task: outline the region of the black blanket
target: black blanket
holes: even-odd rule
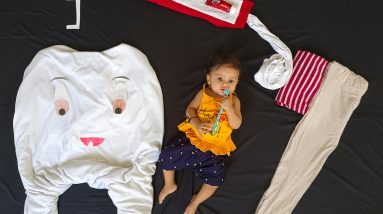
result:
[[[75,23],[75,1],[55,0],[28,1],[24,0],[0,0],[0,7],[0,148],[0,213],[13,214],[23,213],[25,194],[18,172],[13,137],[12,123],[16,94],[22,79],[24,70],[38,51],[49,46],[59,44],[66,45],[80,51],[101,51],[122,43],[126,43],[136,47],[147,55],[158,76],[164,97],[165,127],[164,144],[172,138],[177,130],[176,126],[183,119],[186,107],[205,80],[205,69],[210,58],[217,52],[229,52],[234,54],[242,61],[242,72],[237,92],[242,104],[243,123],[240,129],[235,131],[233,136],[238,148],[227,161],[226,181],[213,197],[199,207],[198,213],[246,214],[254,213],[258,203],[269,184],[292,132],[301,117],[295,112],[277,106],[274,100],[277,92],[265,89],[255,82],[253,76],[262,63],[263,59],[274,53],[270,45],[247,26],[242,30],[219,28],[203,20],[181,14],[142,0],[81,0],[81,30],[65,30],[66,25]],[[335,60],[349,68],[369,81],[369,88],[346,126],[338,146],[330,156],[316,179],[300,201],[293,213],[300,214],[378,214],[383,213],[383,108],[383,74],[381,70],[383,59],[382,8],[377,0],[363,2],[355,0],[341,1],[320,0],[308,1],[258,0],[251,11],[275,34],[290,47],[294,55],[298,49],[311,51],[331,61]],[[116,209],[105,190],[90,189],[86,184],[74,185],[59,198],[59,213],[116,213]],[[165,201],[164,205],[157,205],[158,194],[163,184],[162,173],[158,170],[154,177],[155,199],[153,213],[182,213],[193,194],[197,191],[201,184],[189,169],[176,174],[179,190]]]

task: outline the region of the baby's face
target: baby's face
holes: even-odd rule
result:
[[[235,90],[238,82],[239,76],[239,70],[227,65],[223,65],[218,68],[213,70],[208,74],[207,75],[207,81],[210,86],[210,87],[213,92],[214,93],[219,96],[224,96],[224,93],[225,89],[229,89],[230,93],[233,93]]]

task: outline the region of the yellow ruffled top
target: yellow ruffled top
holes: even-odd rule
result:
[[[234,151],[237,148],[231,138],[231,134],[233,129],[229,125],[226,111],[224,110],[222,113],[218,124],[216,133],[213,135],[209,132],[201,136],[192,124],[188,122],[183,122],[178,125],[178,129],[186,134],[192,144],[203,152],[210,151],[216,155],[230,155],[230,152]],[[209,122],[213,125],[219,112],[220,108],[219,102],[221,99],[212,97],[206,94],[204,84],[203,89],[203,93],[201,102],[197,110],[197,115],[201,122]],[[230,101],[232,102],[232,93],[229,96]]]

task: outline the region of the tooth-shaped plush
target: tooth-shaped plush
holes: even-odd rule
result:
[[[95,188],[106,188],[119,213],[150,213],[153,202],[152,176],[155,171],[155,163],[159,157],[164,128],[162,95],[160,86],[155,73],[144,54],[135,48],[124,44],[115,47],[102,52],[79,52],[65,46],[54,46],[40,51],[34,58],[26,70],[17,95],[14,119],[14,135],[18,167],[27,196],[25,203],[25,213],[41,213],[52,214],[57,213],[57,201],[59,196],[73,184],[86,183]],[[123,115],[113,112],[112,104],[116,89],[126,103]],[[57,99],[67,101],[71,106],[64,115],[57,114],[55,107]]]

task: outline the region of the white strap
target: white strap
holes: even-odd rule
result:
[[[277,53],[273,55],[269,58],[265,59],[262,65],[259,70],[254,76],[255,81],[265,88],[274,90],[280,88],[285,85],[291,76],[293,67],[292,66],[293,61],[291,52],[289,48],[276,36],[269,31],[266,27],[255,15],[249,14],[247,21],[247,24],[260,35],[260,37],[267,41]]]
[[[74,25],[66,25],[66,29],[80,29],[80,0],[75,0],[76,2],[75,1],[76,5],[76,24]]]

